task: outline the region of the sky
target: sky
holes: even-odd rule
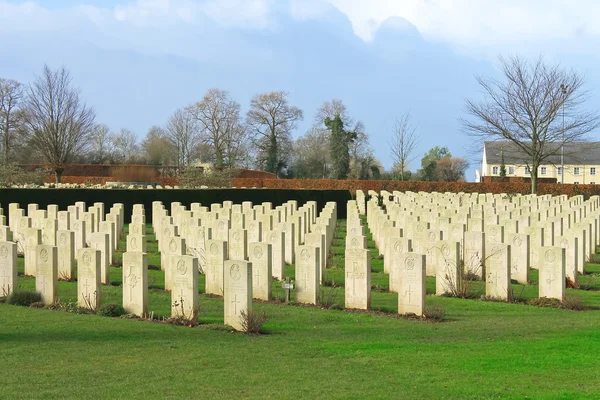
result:
[[[311,127],[317,109],[325,100],[342,99],[352,118],[363,121],[376,156],[387,169],[393,164],[388,145],[395,119],[409,111],[420,140],[410,170],[418,169],[422,155],[434,146],[447,146],[452,155],[466,157],[471,163],[466,180],[473,180],[481,155],[470,151],[473,140],[462,133],[459,119],[465,116],[465,100],[481,98],[475,76],[500,77],[498,55],[517,55],[533,59],[543,56],[547,63],[557,63],[585,75],[590,92],[589,109],[600,109],[600,51],[600,2],[593,0],[139,0],[56,0],[16,1],[0,0],[0,77],[28,83],[41,73],[44,63],[53,68],[67,66],[87,103],[96,110],[98,122],[105,123],[115,131],[128,127],[142,139],[152,125],[163,125],[174,110],[200,100],[208,89],[215,87],[229,91],[245,112],[253,94],[279,90],[288,91],[290,103],[304,110],[304,118],[293,135],[298,138]]]

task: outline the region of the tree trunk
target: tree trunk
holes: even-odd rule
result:
[[[278,156],[277,141],[276,137],[273,133],[269,139],[269,145],[267,153],[266,172],[270,172],[273,173],[278,174],[277,161]]]
[[[59,168],[55,168],[54,173],[55,171],[55,183],[57,184],[61,183],[62,173],[63,175],[64,168],[60,167]]]
[[[220,150],[215,150],[215,163],[217,167],[223,167],[224,165],[224,161],[223,152]]]
[[[531,194],[537,194],[538,174],[538,165],[532,165],[531,172],[530,170],[531,182]]]
[[[6,166],[8,163],[8,157],[9,137],[9,117],[7,114],[6,119],[6,121],[4,129],[3,152],[3,161]]]

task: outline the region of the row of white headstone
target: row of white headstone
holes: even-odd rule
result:
[[[336,203],[329,203],[317,217],[315,201],[298,208],[296,201],[291,201],[273,210],[270,202],[255,207],[249,202],[237,206],[229,202],[203,207],[198,203],[191,204],[193,211],[187,211],[180,203],[172,203],[170,217],[160,202],[153,203],[153,228],[158,239],[162,268],[165,272],[165,287],[172,292],[172,316],[197,317],[198,297],[198,271],[206,272],[206,293],[226,296],[226,323],[240,329],[239,312],[250,309],[252,297],[270,301],[272,277],[283,279],[286,259],[296,262],[299,281],[296,287],[296,301],[317,304],[319,294],[319,282],[323,280],[328,251],[332,241],[337,215]],[[36,277],[36,289],[42,294],[43,302],[49,304],[57,301],[57,279],[72,279],[75,275],[75,254],[77,259],[78,302],[81,307],[96,308],[101,304],[101,284],[110,283],[109,267],[123,230],[123,205],[117,203],[105,217],[103,203],[96,203],[85,212],[85,203],[78,202],[64,213],[53,205],[42,211],[35,205],[29,204],[27,214],[15,204],[8,205],[10,226],[0,226],[0,272],[2,293],[7,294],[17,286],[17,252],[25,256],[26,275]],[[123,261],[123,305],[127,312],[142,316],[147,314],[148,265],[146,249],[144,205],[135,204],[133,210]],[[7,222],[0,208],[0,222]],[[250,298],[243,305],[237,301],[243,298]],[[248,236],[258,241],[249,243]]]
[[[57,279],[72,280],[75,276],[75,258],[89,260],[98,258],[99,273],[97,277],[82,279],[85,273],[78,270],[79,280],[87,283],[85,291],[79,290],[80,305],[97,306],[96,298],[99,292],[96,286],[102,283],[109,283],[109,267],[112,262],[118,241],[121,236],[124,223],[123,204],[115,204],[108,214],[104,215],[104,203],[97,203],[87,208],[84,202],[78,202],[64,211],[59,211],[57,205],[49,205],[46,210],[40,209],[37,204],[29,204],[26,211],[14,203],[9,204],[8,226],[3,210],[0,209],[0,275],[0,293],[7,295],[17,287],[17,255],[24,255],[24,275],[36,277],[36,290],[42,294],[42,300],[46,305],[55,302],[57,298]],[[90,251],[95,252],[92,257]]]
[[[371,259],[370,252],[367,248],[367,241],[366,234],[360,218],[359,195],[356,201],[347,202],[347,216],[345,262],[345,308],[369,309],[371,305]],[[398,314],[414,314],[420,316],[424,315],[426,289],[425,268],[425,256],[411,252],[410,242],[400,237],[396,243],[396,249],[393,260],[395,274],[390,276],[390,291],[398,292]]]
[[[376,245],[384,255],[384,271],[390,275],[390,290],[397,290],[395,276],[402,267],[400,254],[407,251],[426,256],[426,275],[436,277],[436,294],[458,291],[466,273],[486,280],[486,294],[491,297],[506,299],[510,294],[511,279],[523,284],[528,284],[530,268],[539,269],[539,296],[564,299],[566,278],[577,283],[578,274],[584,273],[585,262],[595,251],[600,239],[598,232],[600,224],[600,198],[596,195],[585,201],[582,196],[521,196],[439,193],[372,193],[366,206],[368,223]]]

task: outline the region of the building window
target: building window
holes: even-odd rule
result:
[[[499,171],[499,167],[498,166],[494,166],[493,168],[492,166],[492,174],[494,175],[498,175]]]
[[[596,173],[596,168],[594,167],[590,167],[590,175],[595,175]]]
[[[558,167],[557,172],[557,173],[559,176],[562,175],[562,167]]]
[[[579,175],[580,169],[579,167],[574,167],[573,170],[573,174],[575,175]]]
[[[579,184],[579,181],[575,181],[574,184]]]
[[[530,168],[529,167],[525,167],[525,174],[530,174]]]
[[[515,173],[515,171],[514,167],[509,167],[509,174],[511,174],[511,175]]]
[[[541,175],[546,175],[547,169],[547,167],[541,167]]]
[[[592,184],[592,185],[596,183],[593,181],[591,181],[590,184]]]

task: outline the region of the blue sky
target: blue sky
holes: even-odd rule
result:
[[[30,82],[46,63],[54,68],[64,64],[70,69],[87,102],[97,110],[97,119],[115,130],[126,127],[143,137],[150,126],[163,124],[174,110],[201,99],[206,90],[213,87],[229,90],[245,111],[253,94],[275,90],[289,91],[291,103],[303,109],[306,116],[293,136],[301,136],[312,124],[315,112],[324,101],[339,97],[347,106],[352,117],[363,121],[377,156],[387,168],[392,163],[387,144],[396,117],[409,110],[420,137],[417,159],[411,165],[412,170],[418,169],[420,156],[433,146],[446,145],[454,155],[469,157],[473,164],[467,178],[472,181],[478,158],[467,151],[472,143],[460,131],[459,117],[464,116],[464,99],[480,96],[474,75],[497,76],[497,55],[519,55],[535,58],[542,54],[548,62],[558,62],[585,75],[592,93],[588,107],[600,108],[599,36],[600,2],[593,0],[271,0],[81,0],[0,1],[0,77]]]

